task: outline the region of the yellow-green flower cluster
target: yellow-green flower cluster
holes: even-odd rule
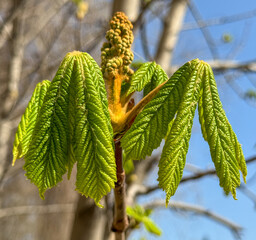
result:
[[[110,22],[110,29],[107,33],[105,38],[109,41],[103,44],[101,51],[101,58],[102,62],[101,64],[102,70],[104,77],[108,79],[116,76],[117,74],[125,76],[124,80],[128,81],[130,77],[133,73],[133,70],[129,68],[129,66],[133,60],[133,54],[131,50],[131,46],[133,41],[133,37],[132,30],[133,27],[131,23],[125,15],[125,14],[121,12],[117,12],[114,16]]]

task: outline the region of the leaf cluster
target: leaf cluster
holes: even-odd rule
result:
[[[113,188],[116,180],[116,169],[113,142],[113,134],[108,109],[105,86],[102,74],[96,62],[87,53],[73,52],[66,55],[59,68],[52,82],[46,80],[38,84],[18,127],[15,139],[13,151],[13,165],[15,160],[24,156],[25,162],[24,168],[27,176],[39,189],[40,195],[43,199],[45,190],[54,186],[62,180],[62,176],[68,171],[68,176],[70,176],[73,165],[77,162],[77,173],[76,188],[81,194],[93,198],[100,207],[99,200]]]
[[[240,184],[240,170],[245,180],[247,172],[242,149],[222,107],[213,73],[211,67],[205,62],[195,59],[185,64],[175,72],[173,76],[167,81],[154,97],[137,116],[133,124],[123,137],[121,141],[127,161],[144,159],[147,155],[150,156],[153,150],[160,146],[164,138],[165,142],[159,163],[159,168],[158,177],[159,185],[166,193],[166,204],[168,204],[170,197],[173,196],[177,188],[182,177],[186,159],[194,116],[197,105],[202,132],[204,139],[208,142],[211,154],[220,182],[220,186],[224,189],[225,193],[231,192],[236,200],[236,189]],[[145,96],[166,79],[166,75],[158,65],[158,71],[156,71],[156,64],[152,63],[145,63],[134,73],[129,93],[135,90],[140,91],[144,88]]]
[[[109,111],[106,89],[101,70],[89,54],[78,52],[73,52],[66,55],[52,81],[46,80],[38,84],[18,127],[13,148],[14,161],[24,156],[26,175],[39,189],[40,195],[44,199],[44,192],[58,183],[66,172],[70,175],[74,164],[77,163],[77,172],[76,189],[85,196],[93,198],[98,206],[101,198],[107,194],[114,186],[116,181],[116,167],[114,150],[113,131]],[[142,64],[132,77],[124,92],[128,97],[137,91],[144,91],[144,98],[134,107],[130,111],[135,120],[121,135],[121,143],[126,161],[130,161],[130,169],[134,160],[139,160],[151,155],[153,150],[160,146],[161,141],[165,138],[165,143],[159,163],[158,181],[160,186],[166,193],[166,205],[176,191],[183,174],[196,107],[198,106],[199,118],[204,139],[208,142],[211,154],[221,186],[227,194],[231,192],[236,199],[236,189],[240,184],[240,170],[245,178],[247,173],[245,161],[241,147],[222,107],[213,73],[209,65],[202,61],[195,59],[185,64],[175,72],[173,76],[169,79],[161,67],[153,62]]]

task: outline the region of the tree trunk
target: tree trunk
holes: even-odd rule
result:
[[[70,240],[76,240],[97,239],[103,239],[104,233],[104,228],[106,219],[104,214],[101,213],[105,210],[98,208],[92,199],[86,198],[83,196],[79,196],[75,217],[71,234]]]
[[[130,1],[124,0],[114,0],[113,6],[112,9],[112,15],[114,15],[114,13],[120,11],[124,12],[129,19],[129,20],[133,22],[134,21],[137,19],[139,12],[140,4],[140,0],[128,0]]]
[[[155,58],[155,60],[158,64],[162,66],[165,71],[167,70],[172,60],[173,55],[173,51],[176,45],[178,38],[183,22],[183,20],[185,16],[187,5],[187,0],[172,0],[169,12],[165,18],[164,23],[164,27],[159,41]]]

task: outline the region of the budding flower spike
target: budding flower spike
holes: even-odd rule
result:
[[[133,60],[133,54],[131,50],[131,46],[133,41],[133,35],[132,30],[133,26],[123,12],[117,12],[114,16],[110,22],[110,30],[106,34],[107,42],[103,44],[101,51],[101,68],[105,82],[108,98],[109,111],[115,135],[116,135],[125,128],[124,127],[126,120],[126,114],[129,109],[130,96],[122,95],[122,87],[128,84],[129,86],[130,79],[134,72],[129,66]]]

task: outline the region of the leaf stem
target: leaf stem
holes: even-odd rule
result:
[[[125,232],[129,224],[128,219],[126,212],[126,203],[125,182],[125,173],[123,169],[122,158],[122,149],[120,143],[120,141],[116,141],[115,144],[115,154],[117,170],[117,181],[115,184],[114,194],[115,200],[114,218],[112,227],[112,231],[115,232],[115,240],[124,240],[125,238]]]
[[[145,106],[145,105],[151,101],[163,86],[167,81],[165,81],[154,89],[148,94],[137,104],[128,112],[127,112],[125,120],[129,124],[134,120],[139,113]]]

